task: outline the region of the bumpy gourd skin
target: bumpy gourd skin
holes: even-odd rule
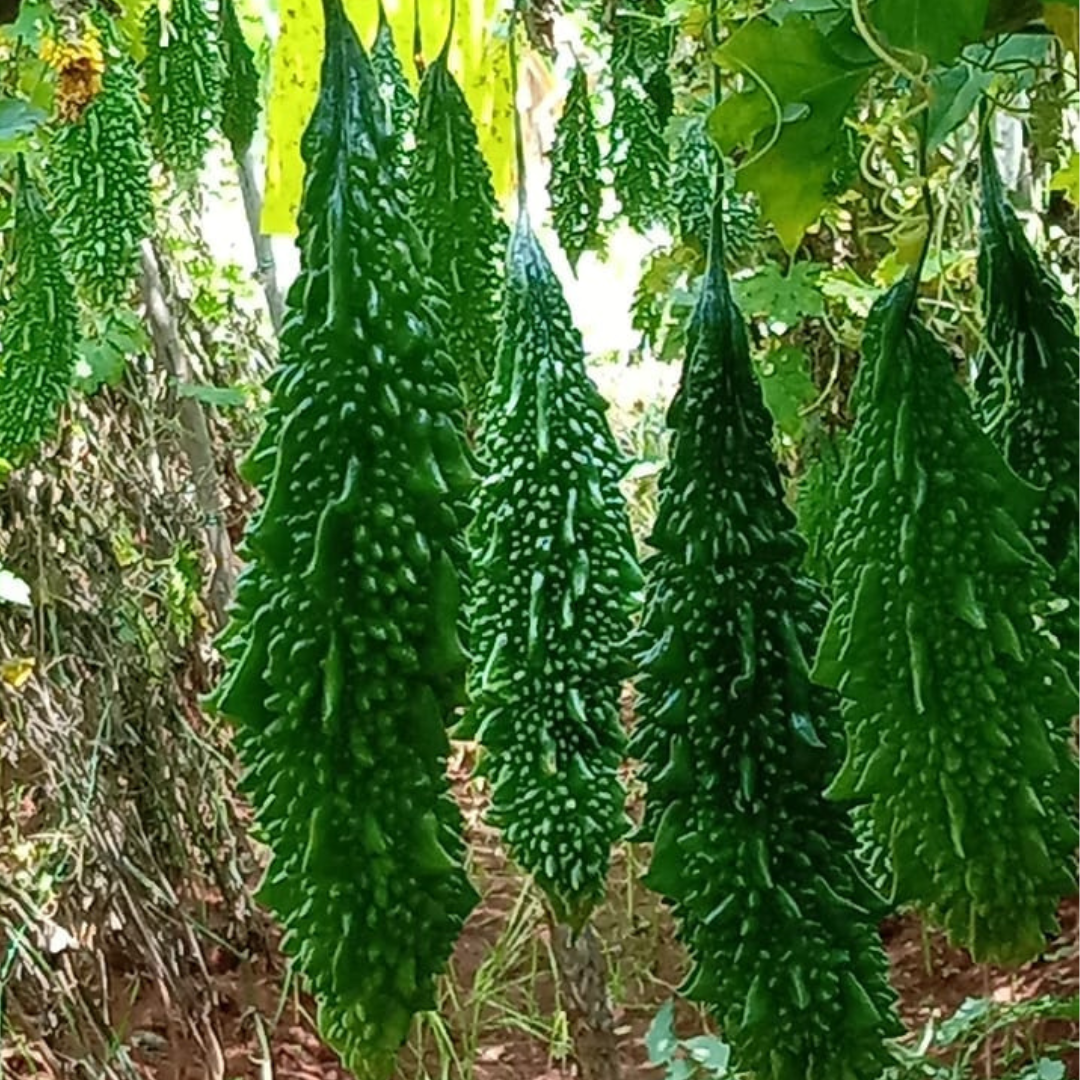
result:
[[[465,659],[459,640],[459,579],[465,554],[462,534],[473,477],[459,431],[461,402],[449,358],[438,349],[432,329],[422,246],[409,221],[371,66],[337,0],[328,0],[321,91],[301,148],[307,168],[299,225],[302,269],[291,289],[266,427],[245,468],[265,499],[244,540],[245,568],[224,647],[228,669],[213,704],[236,722],[246,787],[273,857],[259,895],[286,925],[286,945],[320,1002],[321,1029],[359,1077],[386,1077],[415,1011],[434,1007],[433,985],[476,898],[461,866],[460,815],[447,790],[445,721],[463,699]]]
[[[709,268],[689,330],[687,365],[669,416],[673,440],[651,543],[658,553],[646,563],[646,609],[640,633],[639,723],[629,747],[648,789],[640,838],[655,844],[646,883],[671,903],[695,966],[684,992],[712,1009],[741,1066],[760,1080],[860,1080],[877,1076],[889,1058],[882,1039],[898,1033],[876,921],[883,904],[862,879],[853,859],[853,838],[845,813],[821,795],[835,762],[836,696],[810,684],[805,657],[825,616],[819,594],[798,569],[803,553],[771,450],[772,425],[752,368],[744,322],[733,301],[724,271],[719,206],[714,211]]]
[[[616,18],[612,34],[611,71],[613,106],[608,164],[612,172],[613,189],[621,204],[623,215],[634,229],[643,233],[654,225],[666,223],[669,216],[668,180],[670,163],[665,128],[671,112],[671,88],[667,70],[668,32],[653,3],[636,1]]]
[[[581,340],[551,266],[523,215],[514,230],[508,257],[507,296],[495,373],[479,446],[488,472],[476,498],[476,517],[470,531],[473,555],[471,709],[462,733],[479,739],[484,749],[482,769],[492,784],[492,815],[517,863],[534,875],[562,920],[579,927],[603,892],[612,843],[625,831],[624,791],[618,777],[624,742],[618,706],[634,592],[641,584],[619,482],[626,465],[604,420],[606,407],[586,373]]]
[[[414,132],[417,116],[417,101],[410,88],[398,55],[392,31],[384,7],[380,1],[379,10],[379,21],[371,53],[371,63],[376,79],[380,98],[386,111],[388,128],[393,132],[397,148],[397,162],[403,168],[407,169],[415,138]]]
[[[866,800],[874,836],[890,857],[893,903],[914,903],[980,962],[1020,963],[1042,952],[1059,897],[1074,889],[1076,767],[1063,735],[1077,702],[1051,639],[1037,629],[1031,613],[1045,598],[1048,569],[1024,537],[1021,525],[1037,494],[1014,474],[977,426],[944,347],[913,317],[914,285],[906,279],[879,300],[870,316],[857,388],[857,422],[849,441],[832,555],[834,608],[816,660],[815,677],[842,692],[848,756],[828,792],[834,798]]]
[[[149,104],[150,133],[160,161],[183,182],[192,182],[200,170],[211,142],[212,132],[220,117],[222,88],[222,59],[212,18],[204,0],[171,0],[164,22],[158,2],[149,3],[144,20],[144,38],[146,54],[143,66],[145,86]]]
[[[36,183],[28,176],[20,160],[14,204],[14,220],[8,256],[14,263],[8,302],[0,317],[0,458],[16,464],[24,460],[53,429],[58,411],[69,391],[74,369],[77,334],[77,313],[73,288],[63,269],[59,244],[51,229],[51,217]]]
[[[114,41],[108,40],[107,60],[101,92],[75,122],[61,125],[52,140],[49,157],[49,180],[56,207],[57,232],[63,246],[66,264],[91,305],[107,310],[128,298],[139,272],[140,242],[152,232],[153,220],[150,173],[151,158],[137,76],[131,62],[120,54]]]
[[[1080,469],[1080,408],[1076,321],[1054,272],[1045,267],[1030,244],[1002,189],[988,132],[983,144],[981,242],[978,269],[989,350],[980,360],[978,382],[981,409],[995,443],[1018,475],[1046,491],[1027,531],[1034,547],[1053,567],[1055,596],[1068,602],[1067,610],[1050,624],[1066,652],[1069,671],[1078,669],[1080,573],[1078,566],[1080,509],[1077,480]]]
[[[552,224],[571,266],[575,268],[583,252],[602,250],[600,215],[603,197],[603,186],[600,179],[600,154],[595,119],[589,95],[587,76],[581,64],[576,63],[562,112],[556,126],[550,157],[549,189]]]
[[[259,99],[259,76],[253,52],[244,35],[232,0],[219,0],[219,44],[222,66],[221,109],[221,128],[237,159],[241,158],[251,145],[257,129],[260,110]]]
[[[507,233],[496,203],[490,170],[480,151],[475,126],[465,97],[448,69],[446,47],[427,70],[421,85],[412,176],[414,219],[431,253],[432,276],[443,284],[447,305],[441,313],[443,340],[457,370],[465,396],[469,431],[474,430],[491,378],[497,337]]]

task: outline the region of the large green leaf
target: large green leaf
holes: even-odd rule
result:
[[[847,23],[828,27],[810,16],[795,14],[778,23],[762,16],[751,21],[730,37],[714,54],[718,64],[747,76],[748,89],[723,101],[710,115],[709,133],[726,153],[741,145],[751,148],[751,160],[738,172],[737,187],[757,193],[764,214],[773,224],[785,248],[793,250],[826,203],[826,189],[832,177],[843,136],[843,118],[876,64],[876,59]]]
[[[921,54],[936,63],[949,63],[957,57],[964,45],[979,40],[986,24],[989,0],[877,0],[869,13],[873,24],[891,48],[905,52]]]

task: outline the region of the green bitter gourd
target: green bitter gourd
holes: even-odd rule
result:
[[[388,129],[393,133],[397,148],[398,164],[407,171],[415,139],[415,128],[417,120],[417,101],[410,88],[398,55],[391,27],[383,4],[380,0],[378,25],[371,53],[371,64],[376,77],[380,98],[386,111]]]
[[[1023,478],[1046,491],[1029,527],[1029,539],[1054,570],[1055,595],[1068,605],[1064,617],[1050,621],[1067,654],[1070,671],[1078,671],[1080,571],[1078,567],[1080,506],[1076,479],[1080,469],[1080,409],[1076,319],[1053,272],[1043,266],[1006,198],[994,158],[989,130],[983,140],[981,243],[978,268],[988,348],[980,360],[977,387],[990,433],[1011,467]]]
[[[835,695],[810,683],[806,659],[825,617],[817,587],[799,571],[803,550],[771,449],[772,423],[753,371],[744,321],[733,301],[723,259],[722,209],[717,198],[712,214],[709,265],[689,328],[686,366],[668,417],[673,439],[668,463],[661,477],[659,512],[650,542],[657,552],[646,564],[646,607],[641,629],[638,724],[629,747],[647,786],[645,818],[639,836],[655,845],[645,883],[671,902],[695,965],[684,992],[714,1011],[741,1067],[761,1080],[840,1080],[876,1076],[889,1059],[883,1039],[898,1032],[876,921],[884,904],[859,875],[848,817],[821,794],[839,755]]]
[[[300,216],[301,272],[291,291],[266,425],[245,469],[265,498],[244,539],[245,569],[223,645],[228,671],[210,704],[236,722],[246,787],[273,856],[259,894],[287,927],[286,945],[320,1001],[320,1027],[360,1077],[386,1077],[415,1011],[434,1007],[434,983],[476,898],[461,865],[460,813],[448,793],[446,720],[464,698],[465,656],[459,640],[459,580],[466,554],[462,532],[473,476],[461,433],[461,400],[450,359],[435,343],[424,248],[411,223],[374,75],[339,0],[326,0],[326,46],[318,101],[301,145],[307,168]]]
[[[445,284],[447,305],[442,314],[442,327],[447,349],[455,364],[466,399],[469,431],[473,430],[491,378],[497,334],[507,231],[496,202],[490,170],[482,155],[469,106],[447,65],[449,41],[426,71],[420,91],[416,149],[413,157],[412,180],[414,219],[431,253],[433,277]]]
[[[8,301],[0,319],[0,458],[16,465],[29,456],[53,430],[59,408],[67,397],[74,371],[77,341],[77,313],[74,290],[62,264],[61,252],[42,193],[27,172],[20,157],[8,258],[15,264]]]
[[[49,157],[49,182],[55,205],[56,228],[68,268],[92,307],[113,308],[128,296],[139,273],[141,241],[150,235],[154,223],[150,176],[151,156],[146,134],[144,107],[140,98],[137,74],[131,61],[121,52],[109,25],[104,25],[105,63],[102,90],[75,121],[60,125],[51,141]]]
[[[892,902],[915,904],[980,962],[1020,963],[1042,952],[1059,897],[1074,889],[1076,768],[1064,736],[1077,702],[1052,639],[1037,628],[1032,612],[1045,598],[1048,568],[1023,535],[1022,525],[1038,493],[1015,475],[979,428],[944,347],[915,317],[915,283],[909,277],[892,288],[871,310],[855,392],[857,419],[848,443],[832,551],[834,607],[816,659],[815,677],[841,692],[847,737],[847,758],[828,790],[831,797],[864,801],[875,840],[889,858]]]
[[[221,128],[237,160],[241,159],[249,148],[257,130],[260,110],[259,97],[260,81],[254,54],[243,33],[233,0],[220,0],[218,34],[222,73],[221,96]]]
[[[581,255],[587,251],[603,251],[600,219],[603,197],[603,186],[600,179],[600,152],[594,114],[589,92],[587,74],[579,61],[575,66],[562,112],[557,122],[550,157],[549,192],[552,224],[572,268],[576,268]]]
[[[163,164],[182,182],[191,183],[200,170],[211,143],[212,133],[220,118],[222,99],[222,58],[213,18],[204,0],[151,0],[144,17],[144,41],[146,53],[143,63],[144,82],[149,105],[149,129],[155,149]]]
[[[629,10],[618,16],[613,32],[610,65],[613,103],[608,154],[613,189],[620,202],[623,214],[631,226],[641,233],[669,218],[668,180],[670,165],[665,130],[671,112],[670,89],[667,73],[666,29],[659,18],[645,9],[651,5],[644,3],[641,11]],[[650,22],[657,23],[657,30],[649,29]],[[658,48],[656,42],[663,42],[666,47]]]
[[[559,919],[579,928],[604,890],[611,845],[625,831],[624,792],[618,776],[624,742],[619,703],[633,593],[641,584],[619,480],[626,466],[606,423],[604,402],[586,374],[582,343],[553,270],[522,213],[515,228],[508,255],[507,294],[495,374],[481,432],[480,451],[488,472],[476,498],[476,517],[470,531],[473,554],[471,709],[461,731],[483,745],[482,769],[492,785],[491,821],[501,826],[510,853],[544,888]]]

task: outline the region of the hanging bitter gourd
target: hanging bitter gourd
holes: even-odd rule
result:
[[[151,160],[137,74],[131,61],[122,53],[107,21],[105,25],[106,63],[101,91],[75,121],[59,125],[49,146],[49,183],[55,203],[55,219],[67,266],[90,304],[102,310],[114,307],[128,296],[139,273],[140,243],[152,232],[153,220],[150,172]]]
[[[8,301],[0,317],[0,459],[16,464],[26,458],[53,429],[59,409],[68,394],[74,370],[77,340],[77,312],[73,288],[62,264],[60,246],[52,230],[51,219],[42,194],[20,158],[14,202],[14,220],[6,256],[14,265]]]
[[[181,182],[190,183],[200,170],[211,143],[212,133],[220,118],[222,99],[222,58],[213,18],[205,0],[151,0],[144,17],[144,42],[146,54],[143,63],[144,82],[149,104],[149,126],[153,144],[161,161]]]
[[[244,539],[245,569],[223,645],[228,669],[211,705],[236,722],[246,786],[273,857],[259,893],[287,927],[285,943],[319,1000],[322,1031],[360,1077],[386,1077],[415,1010],[434,1008],[433,984],[476,897],[461,866],[460,814],[447,791],[445,722],[464,696],[465,657],[459,639],[459,576],[466,556],[462,530],[473,476],[461,435],[461,400],[450,361],[434,337],[423,246],[412,226],[372,68],[338,0],[326,0],[326,45],[319,97],[301,146],[307,169],[300,217],[301,273],[292,287],[266,424],[245,469],[265,498]]]
[[[673,438],[669,461],[661,477],[659,511],[650,542],[657,552],[646,564],[646,606],[640,634],[638,724],[629,747],[647,787],[645,815],[639,837],[655,845],[645,883],[671,902],[694,965],[684,993],[712,1009],[742,1068],[761,1080],[838,1080],[877,1076],[888,1058],[883,1039],[898,1032],[876,921],[883,904],[859,875],[847,816],[821,794],[838,756],[835,695],[810,683],[806,659],[825,616],[815,585],[799,573],[803,550],[771,450],[772,424],[753,371],[745,326],[732,298],[724,265],[720,200],[712,215],[709,266],[689,329],[686,366],[668,418]]]
[[[386,111],[388,128],[392,131],[398,148],[397,155],[402,168],[407,169],[415,138],[414,132],[417,116],[417,101],[410,88],[398,55],[391,27],[383,4],[380,0],[378,25],[371,53],[371,64],[375,74],[380,97]]]
[[[613,189],[620,202],[623,214],[631,226],[642,233],[654,225],[665,223],[669,215],[667,180],[669,175],[669,150],[665,135],[666,124],[671,112],[671,103],[662,91],[665,84],[670,97],[670,84],[667,80],[667,50],[655,44],[668,41],[662,20],[648,12],[632,10],[618,15],[612,37],[610,72],[613,103],[608,160],[613,180]],[[657,30],[641,29],[651,22],[657,23]]]
[[[491,378],[497,333],[507,231],[496,204],[490,170],[480,151],[475,127],[466,99],[448,68],[449,41],[426,71],[420,91],[416,149],[413,156],[412,175],[414,219],[431,253],[433,277],[444,284],[446,305],[441,313],[444,343],[455,364],[466,399],[469,431],[473,428]]]
[[[1059,897],[1074,890],[1076,768],[1066,741],[1068,718],[1076,712],[1076,694],[1059,663],[1057,646],[1032,617],[1046,595],[1049,569],[1028,543],[1021,528],[1038,494],[1014,474],[978,426],[943,345],[916,319],[915,284],[906,278],[877,302],[870,315],[855,393],[857,420],[849,440],[831,559],[833,607],[816,662],[815,677],[841,692],[847,739],[847,758],[828,790],[833,798],[865,801],[875,840],[889,857],[893,903],[914,903],[980,962],[1019,963],[1042,952]]]
[[[600,216],[603,198],[603,186],[600,179],[600,152],[594,114],[585,71],[579,60],[575,65],[561,115],[557,122],[550,157],[549,192],[552,224],[571,265],[574,269],[585,251],[603,251],[603,242],[600,227]]]
[[[253,51],[244,36],[233,0],[219,0],[218,33],[222,77],[221,94],[221,128],[237,159],[241,159],[250,146],[257,130],[260,110],[259,99],[259,76]]]
[[[626,465],[606,424],[604,403],[585,372],[582,344],[556,276],[522,212],[513,234],[508,255],[507,294],[494,379],[482,426],[480,448],[488,473],[478,492],[471,534],[473,556],[471,709],[461,731],[483,745],[482,772],[491,780],[491,820],[502,828],[509,851],[547,893],[558,919],[579,928],[604,890],[611,845],[625,831],[624,792],[618,776],[624,742],[619,706],[621,678],[628,672],[623,648],[630,629],[630,609],[640,578],[619,481]]]
[[[1006,198],[996,164],[989,129],[983,139],[981,242],[978,268],[988,348],[980,359],[978,382],[983,416],[994,440],[1016,473],[1045,491],[1027,532],[1035,547],[1054,569],[1054,590],[1059,601],[1068,605],[1063,617],[1051,619],[1050,625],[1067,652],[1069,671],[1078,668],[1080,572],[1078,568],[1078,520],[1080,516],[1077,476],[1080,471],[1080,410],[1076,320],[1054,273],[1042,264]]]

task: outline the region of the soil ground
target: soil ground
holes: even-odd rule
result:
[[[507,862],[496,837],[482,822],[482,800],[467,781],[468,766],[458,761],[457,788],[466,816],[474,862],[471,871],[484,896],[458,943],[438,1020],[427,1021],[401,1056],[396,1080],[569,1080],[574,1074],[541,905],[531,888]],[[181,1006],[163,1000],[149,975],[128,957],[112,957],[112,983],[117,989],[110,1010],[119,1044],[128,1047],[135,1074],[145,1080],[351,1080],[334,1054],[317,1038],[313,1002],[289,983],[275,928],[267,921],[239,949],[208,940],[204,954],[213,982],[200,1034],[181,1021]],[[990,999],[998,1009],[1050,995],[1068,999],[1078,993],[1078,903],[1073,897],[1061,906],[1061,933],[1041,959],[1012,972],[976,965],[909,914],[892,917],[881,925],[902,1015],[914,1046],[928,1028],[953,1015],[967,999]],[[608,900],[595,919],[606,949],[625,1079],[661,1080],[663,1071],[649,1065],[643,1038],[659,1006],[673,994],[685,971],[685,959],[664,908],[636,880],[643,867],[628,862],[636,856],[623,845],[616,854]],[[1063,1063],[1068,1080],[1080,1080],[1077,1050],[1061,1046],[1080,1037],[1075,1015],[1071,1020],[1033,1021],[1014,1026],[971,1053],[974,1061],[962,1075],[975,1079],[1012,1076],[1052,1046],[1051,1059]],[[683,1038],[711,1030],[706,1019],[681,1002],[677,1011],[678,1034]],[[23,1050],[16,1058],[5,1051],[0,1076],[50,1076],[31,1067]],[[210,903],[202,915],[227,940],[229,914]]]

